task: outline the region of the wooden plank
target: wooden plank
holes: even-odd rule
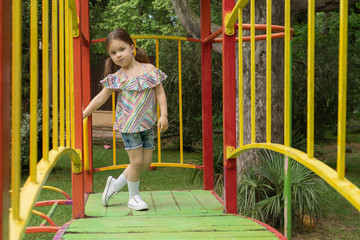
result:
[[[107,208],[106,217],[118,217],[131,216],[133,215],[131,211],[128,207],[127,204],[128,204],[129,196],[128,192],[118,192],[120,193],[114,195],[109,201],[109,205]]]
[[[190,191],[172,191],[172,193],[180,209],[182,215],[202,215],[207,213],[207,211],[205,207],[198,201]]]
[[[224,210],[224,208],[223,206],[210,191],[198,190],[192,190],[191,192],[194,196],[200,203],[202,205],[205,207],[209,215],[210,214],[223,214]]]
[[[102,195],[101,193],[98,193],[94,194],[90,194],[88,199],[87,200],[85,208],[85,215],[89,217],[102,217],[106,215],[106,208],[102,206],[101,199]]]
[[[248,219],[230,215],[222,215],[224,216],[184,217],[168,217],[164,216],[158,217],[136,217],[138,216],[123,218],[103,218],[81,219],[76,221],[70,225],[67,231],[70,232],[80,232],[87,233],[91,232],[96,233],[134,233],[173,232],[204,232],[225,231],[229,232],[246,231],[253,231],[257,232],[266,231],[266,229],[258,224]]]
[[[94,194],[90,195],[85,209],[87,216],[98,216],[101,218],[94,218],[80,219],[73,222],[67,230],[63,238],[72,240],[81,239],[164,239],[187,239],[191,238],[214,239],[227,239],[232,238],[247,239],[251,238],[260,239],[278,239],[273,233],[269,232],[266,228],[251,220],[246,218],[234,215],[227,215],[223,213],[223,206],[210,191],[196,190],[190,191],[165,191],[141,192],[142,199],[149,205],[149,211],[132,211],[127,207],[128,197],[128,192],[121,192],[112,198],[107,208],[102,207],[101,199],[102,193]]]
[[[148,240],[169,239],[193,239],[191,238],[202,239],[247,239],[272,240],[279,239],[269,232],[265,232],[261,234],[257,234],[257,236],[253,236],[251,232],[245,232],[247,233],[241,232],[209,232],[205,233],[201,232],[197,232],[187,233],[180,232],[178,233],[154,233],[148,234],[150,233],[142,234],[140,233],[124,234],[68,234],[64,235],[63,239],[68,240],[84,240],[84,239],[88,240],[109,239],[144,239]]]
[[[181,215],[181,212],[173,196],[170,191],[152,191],[152,197],[155,209],[157,215]]]

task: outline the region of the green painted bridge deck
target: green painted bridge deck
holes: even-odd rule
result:
[[[128,192],[122,192],[114,196],[110,201],[108,207],[101,206],[101,193],[91,194],[88,199],[86,204],[85,211],[87,218],[73,221],[66,230],[61,239],[71,240],[80,239],[189,239],[193,238],[214,239],[232,239],[236,238],[243,239],[277,239],[284,237],[277,232],[275,234],[265,227],[256,222],[244,217],[223,213],[224,209],[222,204],[218,200],[210,191],[198,190],[190,191],[153,191],[140,193],[144,201],[148,203],[149,207],[148,211],[132,211],[127,206],[128,196]]]

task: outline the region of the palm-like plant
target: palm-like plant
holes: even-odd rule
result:
[[[246,169],[238,185],[238,210],[240,214],[252,217],[268,223],[274,227],[279,227],[283,225],[284,200],[284,156],[278,153],[265,150],[260,150],[256,153],[259,158],[258,162]],[[293,215],[297,218],[306,214],[317,218],[323,215],[322,206],[326,201],[320,197],[320,193],[326,186],[322,180],[314,173],[296,161],[291,161],[291,167],[292,209]]]

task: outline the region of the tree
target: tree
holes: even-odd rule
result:
[[[283,143],[283,62],[283,41],[278,39],[272,41],[272,98],[272,142]],[[266,60],[266,42],[257,42],[256,45],[256,141],[264,141],[266,132],[265,113],[266,99],[265,101],[266,79],[266,69],[264,64]],[[198,15],[193,11],[191,6],[194,4],[191,0],[172,0],[173,5],[180,20],[186,29],[188,33],[195,37],[200,38],[200,20]],[[243,48],[244,54],[244,144],[249,143],[251,131],[250,120],[250,58],[248,57],[250,52],[250,46],[248,42]],[[284,25],[284,1],[276,0],[272,0],[272,24]],[[339,8],[339,0],[321,0],[316,2],[316,11],[327,11]],[[266,1],[258,1],[256,3],[256,23],[262,24],[266,23]],[[307,11],[307,1],[299,0],[292,0],[292,19],[297,14],[302,13]],[[240,161],[238,161],[238,171],[242,172],[245,166],[256,159],[252,153],[249,151],[240,156]],[[243,22],[250,22],[249,5],[244,9]],[[213,49],[221,53],[221,46],[217,45]],[[212,32],[220,27],[216,25],[212,24]],[[350,0],[349,5],[358,1]],[[244,36],[249,35],[245,30]]]

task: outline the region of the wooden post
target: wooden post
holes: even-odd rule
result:
[[[236,147],[236,96],[235,69],[235,34],[231,35],[225,35],[225,28],[223,28],[222,38],[223,38],[222,52],[223,56],[223,141],[224,163],[224,187],[225,193],[224,200],[226,213],[230,213],[237,214],[237,179],[236,158],[226,160],[226,147]],[[225,25],[225,18],[226,14],[231,12],[235,4],[235,0],[223,0],[222,3],[223,8],[222,12],[223,26]]]
[[[0,102],[1,100],[0,109],[0,186],[1,193],[0,198],[0,240],[4,240],[9,239],[9,208],[10,204],[9,201],[10,175],[9,177],[10,169],[10,103],[11,81],[11,14],[11,0],[2,0],[0,3]]]
[[[82,73],[81,69],[82,65],[81,38],[81,20],[79,26],[79,36],[74,38],[73,39],[73,59],[74,63],[73,67],[74,73],[74,99],[75,139],[75,148],[81,150],[83,153],[83,136],[82,125],[83,121],[82,116]],[[84,193],[84,175],[83,162],[82,167],[82,171],[80,174],[76,174],[72,173],[72,182],[73,214],[73,218],[85,218]],[[81,12],[78,10],[81,9],[81,5],[80,0],[76,0],[75,3],[76,3],[77,15],[81,17]]]
[[[203,148],[204,179],[204,190],[211,190],[214,188],[213,183],[213,140],[212,117],[212,89],[211,58],[212,42],[204,43],[203,40],[211,34],[211,17],[210,0],[201,0],[201,41],[202,39],[201,48],[201,64],[202,92],[202,126]]]

